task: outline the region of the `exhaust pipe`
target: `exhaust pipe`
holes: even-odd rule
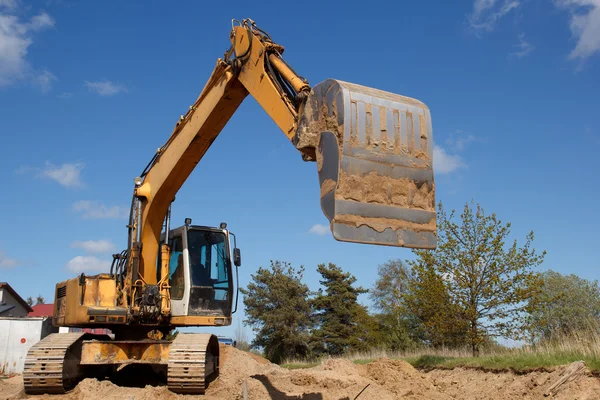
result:
[[[329,79],[314,86],[301,111],[294,144],[311,161],[316,161],[321,192],[321,209],[330,222],[330,228],[336,240],[340,241],[434,250],[437,244],[432,128],[430,110],[420,101],[403,96],[338,80]]]

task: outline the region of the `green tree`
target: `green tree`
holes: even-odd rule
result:
[[[358,351],[366,351],[375,348],[389,347],[385,345],[389,342],[386,336],[385,326],[381,324],[380,320],[376,315],[372,315],[368,312],[367,308],[358,303],[355,308],[353,337],[351,343],[351,350]]]
[[[310,293],[309,288],[302,282],[304,267],[294,268],[290,263],[278,261],[271,261],[270,269],[260,267],[255,274],[251,275],[252,282],[245,288],[239,288],[243,295],[247,318],[244,323],[253,327],[256,335],[250,346],[257,348],[263,348],[266,357],[271,361],[277,363],[287,358],[302,358],[308,355],[309,330],[311,325],[311,310],[309,300]]]
[[[173,341],[177,336],[179,333],[180,332],[176,329],[172,329],[165,337],[165,340]]]
[[[368,335],[374,330],[368,327],[368,323],[372,327],[376,326],[373,320],[368,319],[366,309],[356,301],[359,295],[368,291],[363,288],[353,286],[357,279],[332,263],[318,265],[317,270],[322,276],[320,282],[326,290],[320,289],[315,297],[311,301],[316,329],[312,333],[311,341],[315,352],[320,353],[324,352],[333,355],[339,355],[350,349],[360,349],[368,347],[372,340]]]
[[[460,223],[454,222],[454,209],[448,216],[440,202],[438,216],[438,247],[434,250],[416,250],[417,259],[411,265],[431,265],[443,281],[454,303],[460,307],[462,316],[469,322],[468,341],[474,356],[478,355],[480,347],[490,337],[501,336],[520,339],[527,313],[527,302],[536,295],[538,274],[531,269],[542,263],[546,252],[539,255],[531,247],[534,237],[533,230],[528,234],[523,247],[518,247],[515,239],[512,245],[505,248],[505,242],[510,233],[511,223],[504,224],[495,214],[486,215],[482,207],[478,204],[475,212],[467,202],[460,217]]]
[[[411,325],[411,330],[418,340],[434,347],[448,347],[452,348],[464,346],[468,336],[468,322],[465,317],[465,313],[459,304],[457,304],[451,295],[441,275],[437,273],[433,265],[433,261],[431,257],[423,255],[419,263],[415,264],[412,277],[407,290],[403,297],[406,309],[415,317]]]
[[[414,346],[418,336],[419,336],[415,328],[418,323],[414,313],[407,308],[406,297],[409,293],[411,282],[414,278],[411,269],[402,260],[392,259],[378,266],[378,277],[373,288],[369,291],[369,296],[373,302],[375,307],[380,313],[375,316],[379,325],[382,337],[381,345],[392,350],[405,350]]]
[[[530,310],[530,332],[532,341],[543,339],[551,339],[556,336],[568,335],[574,332],[586,331],[592,328],[597,328],[600,320],[600,287],[597,280],[591,281],[581,278],[573,274],[565,275],[549,270],[542,273],[537,297],[530,300],[529,304]]]
[[[238,319],[238,324],[235,330],[235,336],[236,346],[239,350],[248,351],[250,350],[250,343],[248,342],[248,338],[245,330],[239,320]]]
[[[376,341],[373,347],[385,348],[394,351],[405,351],[415,347],[418,341],[418,333],[414,326],[410,326],[408,322],[412,320],[406,318],[403,311],[398,311],[391,313],[380,313],[373,316],[378,325]]]
[[[370,298],[374,301],[376,308],[387,314],[392,314],[404,306],[404,296],[409,292],[410,283],[413,278],[411,269],[401,260],[390,260],[378,266],[378,278],[375,283],[374,287],[369,294]]]
[[[45,300],[43,296],[39,295],[38,295],[36,299],[36,305],[39,304],[45,304]]]

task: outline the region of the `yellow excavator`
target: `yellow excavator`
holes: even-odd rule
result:
[[[301,154],[302,160],[316,162],[320,187],[320,204],[335,239],[340,241],[433,250],[437,245],[431,113],[423,103],[415,99],[334,79],[327,79],[313,87],[282,58],[284,49],[250,19],[233,20],[230,35],[231,45],[216,65],[200,95],[187,112],[181,116],[168,140],[157,152],[134,183],[126,250],[114,255],[110,271],[92,276],[82,275],[56,284],[53,320],[55,326],[80,328],[74,332],[51,334],[31,347],[26,357],[23,375],[25,393],[30,394],[65,393],[85,377],[111,373],[131,364],[145,364],[164,368],[169,389],[176,393],[203,394],[209,382],[219,375],[219,344],[216,335],[205,333],[180,333],[172,340],[168,334],[177,327],[228,326],[237,307],[237,271],[241,264],[241,254],[234,235],[223,222],[217,227],[194,225],[188,217],[182,226],[172,229],[170,225],[171,206],[176,194],[245,98],[251,94]],[[108,328],[113,335],[91,334],[81,328]]]

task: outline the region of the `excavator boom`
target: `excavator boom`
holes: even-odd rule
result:
[[[219,59],[213,73],[196,101],[178,123],[168,142],[160,149],[150,169],[142,174],[143,182],[135,191],[136,198],[140,200],[140,241],[143,245],[138,270],[146,283],[156,283],[155,261],[165,214],[175,195],[247,95],[251,94],[300,152],[304,160],[317,162],[323,214],[328,218],[335,239],[350,242],[430,249],[436,246],[435,194],[432,161],[433,155],[431,118],[429,110],[422,102],[408,97],[332,79],[325,80],[313,88],[282,59],[283,47],[275,43],[249,19],[232,28],[230,37],[232,44],[229,54],[233,59]]]

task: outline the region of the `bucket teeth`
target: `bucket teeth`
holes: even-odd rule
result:
[[[429,109],[420,101],[391,93],[341,81],[329,79],[315,86],[302,111],[294,143],[310,160],[317,162],[321,194],[321,207],[330,224],[334,238],[343,241],[425,249],[435,248],[437,243],[436,224],[432,126]]]

